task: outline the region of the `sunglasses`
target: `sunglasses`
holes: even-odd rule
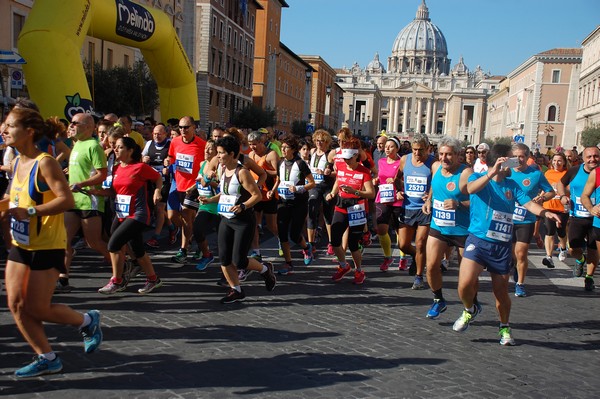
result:
[[[183,126],[179,125],[181,126],[178,126],[178,128],[183,130],[187,129],[191,127],[191,125]]]
[[[478,154],[483,154],[487,153],[487,151],[478,151]]]
[[[472,151],[466,151],[466,154],[474,154],[474,152]]]
[[[77,121],[73,121],[69,123],[71,124],[70,125],[76,126],[82,124],[83,124],[83,122]]]

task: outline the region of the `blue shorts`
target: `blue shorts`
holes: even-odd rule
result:
[[[492,242],[481,239],[471,234],[466,239],[463,257],[471,260],[481,265],[491,273],[502,275],[506,275],[510,272],[512,256],[512,245],[510,242],[506,243]]]
[[[176,185],[174,180],[173,178],[171,185],[169,193],[167,200],[167,210],[181,211],[181,204],[178,192],[176,189]]]

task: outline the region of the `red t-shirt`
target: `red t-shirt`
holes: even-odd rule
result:
[[[200,168],[201,163],[204,159],[204,153],[206,142],[197,136],[189,143],[183,142],[182,136],[178,136],[171,141],[168,155],[171,159],[171,162],[174,166],[177,191],[183,192],[196,183],[196,178]]]
[[[151,213],[148,204],[148,198],[147,181],[157,181],[161,176],[153,167],[141,162],[125,166],[119,165],[113,169],[113,175],[112,186],[116,193],[115,204],[115,212],[117,217],[121,220],[131,218],[149,225]]]
[[[338,188],[345,185],[357,190],[361,190],[365,182],[371,179],[370,171],[364,165],[359,164],[355,170],[350,170],[345,162],[341,162],[337,164],[337,176]],[[346,193],[339,189],[338,194],[341,198],[360,198],[352,194]],[[347,209],[336,206],[334,210],[343,213],[347,213]],[[357,204],[364,204],[366,210],[367,206],[366,199],[360,199]]]

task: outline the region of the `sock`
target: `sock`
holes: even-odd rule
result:
[[[586,272],[585,278],[593,278],[593,275],[587,274]]]
[[[79,329],[81,329],[87,326],[91,323],[92,320],[88,313],[85,313],[84,316],[84,320]]]
[[[66,286],[69,285],[69,278],[67,277],[59,277],[59,281],[62,286]]]
[[[379,241],[385,257],[388,258],[392,256],[391,240],[389,234],[387,233],[383,235],[379,235]]]
[[[400,257],[402,258],[406,257],[406,255],[402,250],[398,251],[400,252]]]
[[[500,323],[500,328],[507,327],[509,327],[509,323]]]
[[[471,308],[465,308],[465,311],[466,309],[469,313],[473,314],[475,310],[474,307],[474,306],[469,307]]]
[[[207,249],[202,251],[202,256],[205,258],[207,258],[211,256],[211,253],[208,248]]]
[[[56,359],[57,357],[55,353],[54,352],[50,352],[48,353],[44,353],[40,355],[42,357],[50,361],[52,361]]]
[[[187,248],[181,248],[182,253],[187,254]]]
[[[343,262],[338,260],[339,266],[339,267],[344,268],[345,268],[346,264],[346,263],[344,260]]]
[[[156,274],[154,274],[150,276],[147,276],[147,279],[152,282],[155,282],[158,278]]]
[[[121,278],[113,277],[113,279],[114,283],[119,284],[119,285],[123,283],[123,279]]]
[[[444,299],[442,294],[442,290],[441,288],[437,290],[435,290],[433,291],[434,297],[434,299],[439,299],[437,300],[443,301]]]
[[[233,287],[232,288],[238,292],[241,292],[241,286],[238,285]]]
[[[582,254],[581,258],[579,259],[578,260],[579,263],[584,263],[585,259],[585,256]]]
[[[261,251],[260,249],[256,249],[252,251],[254,252],[254,253],[260,256],[261,255]]]
[[[262,274],[268,271],[268,269],[266,265],[262,264],[262,269],[260,273],[261,274]]]

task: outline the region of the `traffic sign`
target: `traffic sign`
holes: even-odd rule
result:
[[[25,64],[26,62],[19,54],[14,51],[10,50],[0,50],[0,64]]]
[[[523,135],[515,135],[514,138],[515,143],[524,143],[525,141],[525,136]]]
[[[313,124],[309,123],[306,126],[306,132],[309,133],[314,133],[314,131],[315,129]]]
[[[19,89],[19,90],[23,89],[23,75],[21,71],[19,70],[13,70],[11,74],[11,88],[14,89]]]

